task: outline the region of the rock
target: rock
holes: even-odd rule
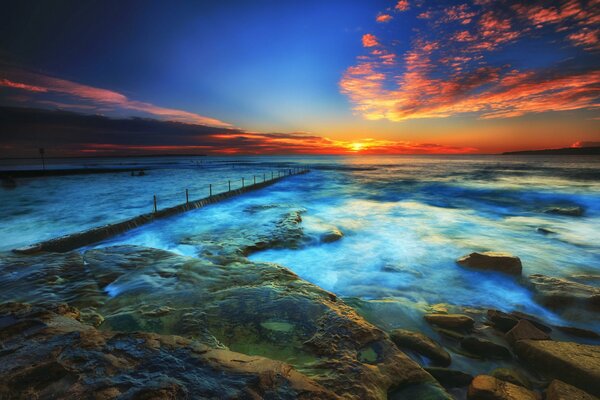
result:
[[[396,329],[390,332],[390,337],[392,340],[398,347],[410,349],[430,359],[434,362],[442,366],[448,366],[451,362],[450,354],[441,346],[438,343],[421,333],[402,329]]]
[[[462,371],[445,368],[435,367],[426,367],[425,370],[433,376],[443,386],[448,388],[459,387],[463,387],[467,386],[472,382],[473,376]]]
[[[600,288],[579,283],[560,278],[551,277],[539,274],[534,274],[529,276],[529,280],[535,292],[536,299],[542,304],[547,307],[555,309],[561,309],[571,306],[582,306],[595,311],[600,311]]]
[[[520,386],[515,385],[511,383],[503,381],[487,375],[479,375],[474,378],[469,387],[467,397],[470,400],[539,400],[538,396],[534,392]]]
[[[450,329],[469,330],[473,328],[475,321],[470,317],[465,315],[459,314],[425,314],[424,319],[429,323],[443,328]]]
[[[515,346],[515,351],[521,361],[551,378],[560,380],[575,386],[597,396],[600,395],[600,359],[600,346],[581,344],[570,342],[527,340],[519,340]]]
[[[0,306],[0,319],[4,346],[0,356],[0,398],[109,398],[152,399],[217,398],[224,399],[259,398],[340,399],[337,396],[285,363],[257,356],[248,356],[227,350],[211,349],[196,342],[177,336],[137,333],[126,334],[100,331],[73,318],[73,314],[57,308],[33,307],[22,304],[9,303]],[[29,326],[34,322],[38,329],[11,329],[14,325]]]
[[[593,331],[581,328],[576,327],[564,326],[553,326],[557,329],[572,336],[581,337],[581,338],[600,339],[600,335]]]
[[[545,213],[569,216],[582,216],[584,212],[583,208],[579,206],[576,206],[572,207],[552,207],[545,210],[544,211]]]
[[[518,311],[513,311],[509,314],[520,320],[524,319],[525,320],[526,320],[532,324],[537,328],[542,331],[546,333],[548,333],[552,332],[552,328],[544,324],[537,318],[531,315]]]
[[[510,368],[497,368],[490,373],[490,375],[500,380],[504,381],[530,389],[531,389],[531,383],[527,377],[526,377],[518,371]]]
[[[544,332],[535,327],[533,324],[528,321],[523,319],[518,322],[512,329],[505,334],[506,341],[513,345],[519,340],[527,339],[536,340],[550,340],[550,336],[549,336]]]
[[[493,324],[495,328],[505,333],[511,329],[518,323],[519,319],[511,315],[498,310],[487,310],[487,317],[489,321]]]
[[[389,392],[386,398],[388,400],[454,400],[454,398],[443,389],[435,380],[434,382],[415,384],[404,387],[396,388]]]
[[[339,240],[344,236],[342,232],[338,229],[337,228],[333,228],[321,235],[320,240],[324,243],[329,243],[334,242]]]
[[[434,330],[440,334],[452,339],[460,341],[461,340],[465,337],[465,335],[461,333],[454,330],[441,328],[437,327],[434,327]]]
[[[522,271],[522,267],[521,260],[517,257],[509,253],[499,252],[488,252],[480,253],[474,252],[457,260],[457,263],[464,266],[477,269],[497,271],[513,275],[520,275]]]
[[[542,234],[544,235],[555,234],[556,232],[552,230],[545,228],[542,227],[538,227],[537,230],[537,232]]]
[[[229,254],[213,259],[185,257],[166,251],[135,246],[116,246],[69,253],[45,253],[33,256],[16,255],[11,253],[0,254],[0,302],[18,298],[31,303],[68,302],[77,308],[93,310],[105,319],[100,328],[129,336],[141,331],[148,334],[173,335],[197,342],[208,348],[225,350],[282,362],[305,374],[306,378],[338,396],[350,399],[381,399],[393,388],[433,381],[431,376],[395,346],[387,334],[369,323],[344,302],[333,294],[303,280],[292,272],[276,264],[253,262],[242,256],[232,245]],[[163,373],[160,360],[153,360],[157,374]],[[0,364],[11,360],[10,355],[5,355]],[[27,328],[32,331],[44,328],[33,325]]]
[[[571,385],[565,383],[559,380],[553,380],[548,387],[546,391],[546,400],[598,400],[598,398],[590,394]]]
[[[509,350],[505,347],[488,340],[475,337],[476,336],[468,336],[463,339],[460,343],[461,347],[466,350],[477,355],[487,358],[507,359],[511,358],[511,354]]]

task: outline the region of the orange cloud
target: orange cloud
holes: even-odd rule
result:
[[[405,11],[406,11],[410,8],[409,3],[407,0],[399,0],[395,6],[395,9],[402,12]]]
[[[364,47],[373,47],[379,45],[378,41],[376,36],[367,33],[362,36],[362,43]]]
[[[393,18],[391,15],[387,14],[379,14],[376,18],[376,22],[382,23],[386,23],[392,20]]]
[[[126,110],[134,110],[175,121],[213,126],[230,126],[230,124],[194,113],[181,110],[162,107],[150,103],[133,100],[118,92],[86,85],[66,80],[39,74],[21,71],[0,71],[0,76],[5,75],[15,76],[17,79],[0,78],[0,86],[3,86],[35,93],[56,93],[70,96],[80,100],[85,100],[93,103],[99,107],[111,106]]]
[[[578,1],[564,1],[555,9],[524,3],[520,6],[500,7],[494,2],[479,1],[477,6],[460,5],[426,10],[427,17],[431,16],[430,29],[416,33],[409,49],[397,54],[393,39],[389,43],[376,39],[377,49],[359,57],[357,64],[347,69],[339,82],[340,90],[349,97],[357,113],[369,120],[386,119],[392,121],[426,118],[443,118],[459,114],[474,113],[483,119],[516,117],[531,113],[585,109],[595,110],[600,108],[600,70],[597,66],[557,65],[542,69],[530,69],[516,68],[506,63],[496,65],[488,55],[533,33],[532,23],[557,24],[564,21],[576,21],[576,26],[560,32],[566,41],[591,51],[598,50],[598,30],[590,26],[589,21],[596,18],[594,14],[583,8]],[[444,35],[436,35],[436,31],[443,31]]]

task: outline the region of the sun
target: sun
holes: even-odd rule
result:
[[[351,151],[358,152],[364,149],[366,144],[358,142],[354,142],[349,145]]]

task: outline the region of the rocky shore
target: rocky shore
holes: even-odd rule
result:
[[[553,326],[542,318],[524,313],[462,307],[455,305],[419,305],[410,310],[420,318],[421,326],[390,326],[380,323],[380,317],[391,310],[404,310],[396,300],[378,302],[361,299],[343,299],[304,280],[281,265],[249,261],[247,255],[269,248],[295,248],[310,240],[302,232],[302,208],[282,213],[280,219],[263,227],[260,234],[242,228],[219,233],[219,237],[200,235],[181,238],[181,243],[197,248],[197,257],[187,257],[157,249],[135,246],[117,246],[71,252],[30,255],[3,253],[0,258],[0,399],[263,399],[531,399],[594,399],[600,396],[600,338],[597,333],[574,326]],[[583,283],[541,275],[521,276],[524,266],[519,258],[506,252],[472,253],[458,260],[458,267],[505,273],[531,289],[542,306],[563,311],[578,310],[591,318],[597,318],[600,289]],[[332,226],[318,240],[327,243],[345,239],[343,231]],[[246,210],[251,214],[278,207],[268,205]]]

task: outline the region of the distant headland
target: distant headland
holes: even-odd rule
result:
[[[593,147],[573,147],[554,149],[533,150],[505,152],[501,155],[600,155],[600,146],[595,146]]]

